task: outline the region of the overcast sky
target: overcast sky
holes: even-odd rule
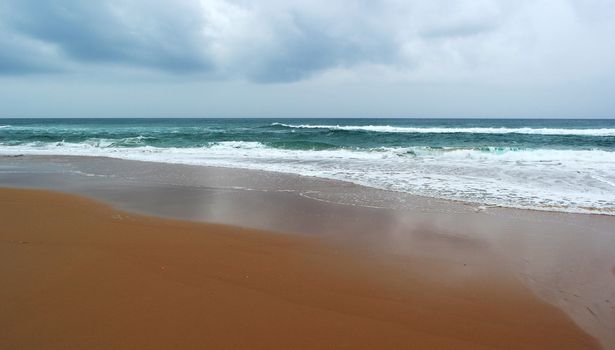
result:
[[[340,117],[615,117],[615,0],[337,0],[97,0],[4,0],[0,2],[0,117]]]

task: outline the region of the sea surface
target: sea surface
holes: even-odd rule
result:
[[[431,197],[463,201],[476,204],[545,210],[615,215],[615,120],[433,119],[170,119],[0,119],[0,155],[70,155],[99,156],[148,161],[256,169],[343,180],[371,187]]]

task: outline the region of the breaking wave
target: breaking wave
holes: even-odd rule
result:
[[[306,149],[304,144],[281,144],[250,141],[233,141],[207,142],[201,147],[156,147],[143,144],[143,137],[120,140],[90,139],[86,142],[33,142],[14,145],[0,145],[0,154],[103,156],[121,159],[255,169],[342,180],[376,188],[412,193],[418,195],[492,205],[538,209],[615,215],[615,152],[596,149],[581,150],[551,149],[532,149],[509,147],[379,147],[358,149],[338,147],[326,144]]]
[[[545,135],[565,135],[588,136],[615,136],[615,129],[611,128],[591,129],[542,128],[531,128],[527,127],[519,128],[493,127],[469,127],[465,128],[445,127],[404,127],[384,125],[322,125],[300,124],[296,125],[280,123],[271,123],[272,126],[295,129],[321,129],[351,131],[381,132],[384,133],[466,133],[481,134],[522,134]]]

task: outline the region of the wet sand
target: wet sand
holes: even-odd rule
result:
[[[159,217],[205,223],[215,223],[274,232],[319,242],[330,250],[351,253],[364,269],[380,263],[396,279],[414,279],[413,283],[433,282],[454,287],[488,283],[529,290],[533,296],[560,310],[585,332],[597,339],[606,350],[615,348],[615,216],[584,215],[491,207],[419,197],[408,194],[379,190],[344,182],[292,175],[249,170],[143,162],[91,157],[45,156],[22,156],[18,157],[0,157],[0,187],[48,189],[92,198],[127,212]],[[413,268],[421,261],[421,269]]]
[[[291,235],[229,226],[163,219],[123,212],[82,197],[48,191],[0,189],[0,277],[1,281],[0,349],[202,348],[265,349],[335,348],[368,349],[431,348],[436,349],[574,349],[597,348],[598,344],[559,309],[544,302],[518,280],[495,251],[480,242],[436,231],[418,230],[414,233],[433,253],[417,254],[396,254],[387,249],[333,240],[326,236],[298,234]],[[443,245],[456,254],[441,256]]]

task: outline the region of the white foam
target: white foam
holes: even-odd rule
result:
[[[315,125],[305,124],[295,125],[279,123],[274,123],[271,125],[300,129],[324,129],[335,130],[358,131],[364,131],[394,133],[464,133],[487,134],[508,134],[512,133],[523,134],[554,135],[602,136],[615,136],[615,129],[611,128],[589,129],[574,129],[552,128],[506,128],[502,127],[498,128],[488,127],[461,128],[423,127],[397,127],[386,125],[362,125],[358,126],[346,125]]]
[[[395,148],[379,148],[368,150],[339,149],[335,150],[292,150],[269,147],[261,143],[233,141],[215,143],[199,148],[158,148],[149,146],[133,147],[117,147],[108,142],[92,141],[85,143],[34,143],[15,146],[0,146],[0,154],[29,154],[103,156],[133,160],[256,169],[343,180],[377,188],[413,193],[419,195],[493,205],[573,212],[596,213],[615,215],[615,152],[600,150],[551,150],[547,149],[529,150],[507,148],[459,149],[448,148],[438,149],[423,147]]]

